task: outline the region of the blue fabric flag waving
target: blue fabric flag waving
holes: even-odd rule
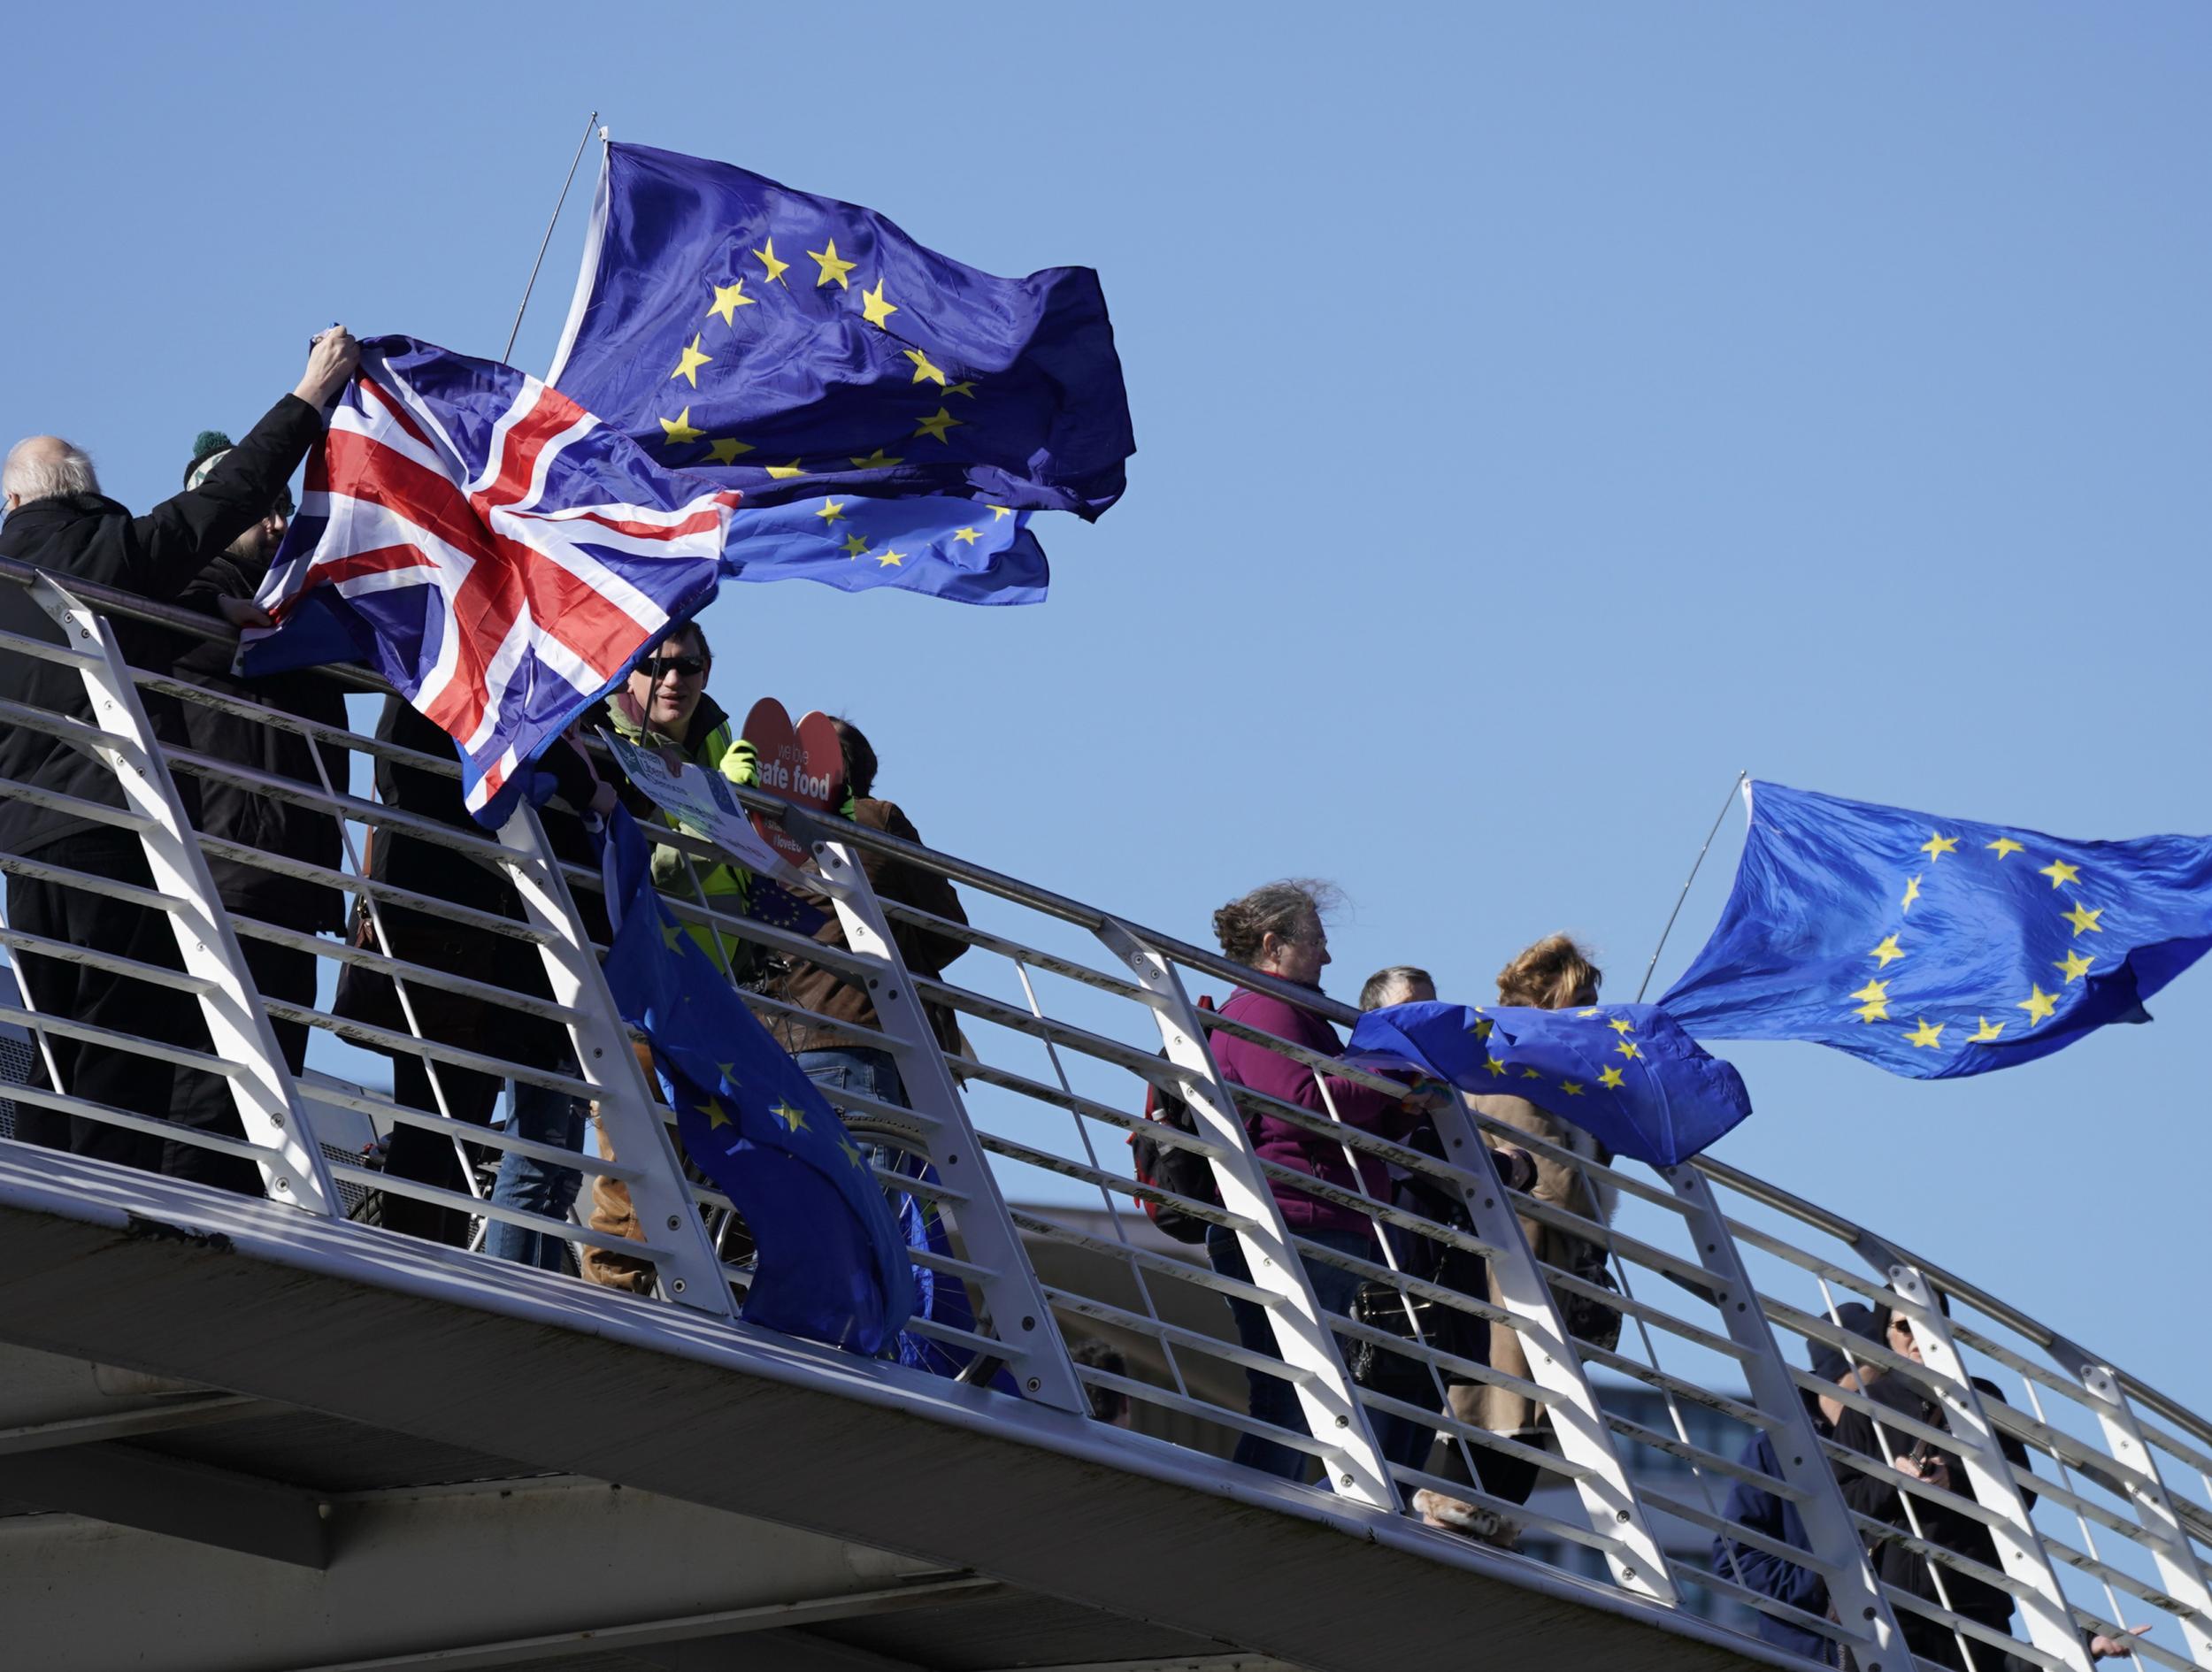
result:
[[[1705,1037],[1808,1039],[1832,1046],[1909,1078],[1941,1078],[1989,1071],[2049,1055],[2106,1023],[2148,1021],[2141,1004],[2212,947],[2212,838],[2163,836],[2115,842],[2070,841],[2023,829],[1954,819],[1761,783],[1749,788],[1750,830],[1732,894],[1712,938],[1660,1002],[1686,1026]]]
[[[756,1240],[758,1267],[742,1310],[746,1321],[872,1356],[893,1340],[912,1310],[913,1283],[905,1239],[866,1162],[823,1095],[750,1012],[689,935],[667,914],[650,886],[648,846],[629,814],[618,807],[608,823],[609,904],[620,917],[603,967],[622,1016],[646,1032],[688,1155],[733,1202]]]
[[[1066,510],[1093,518],[1118,499],[1133,442],[1122,374],[1097,274],[1086,268],[1051,268],[1016,280],[996,278],[926,249],[876,211],[792,189],[736,167],[644,147],[609,145],[575,303],[549,381],[650,448],[657,459],[743,491],[750,506],[847,491],[882,496],[949,495],[1010,510]]]
[[[1409,1068],[1470,1092],[1517,1094],[1589,1132],[1617,1153],[1658,1166],[1672,1166],[1702,1151],[1751,1113],[1748,1093],[1733,1065],[1706,1054],[1659,1006],[1618,1003],[1568,1010],[1416,1001],[1363,1013],[1352,1032],[1345,1061],[1371,1070]]]

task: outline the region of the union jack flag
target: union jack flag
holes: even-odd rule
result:
[[[253,673],[343,656],[365,660],[459,744],[466,806],[480,822],[496,827],[511,812],[528,762],[618,679],[631,661],[710,600],[724,570],[722,552],[738,495],[666,469],[563,394],[518,371],[394,335],[364,342],[360,369],[308,464],[302,504],[258,597],[279,624],[250,643],[244,666]]]

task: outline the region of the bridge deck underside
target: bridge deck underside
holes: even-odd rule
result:
[[[1147,1667],[1396,1668],[1455,1662],[1471,1651],[1551,1666],[1743,1667],[1747,1653],[1630,1600],[1327,1499],[1036,1407],[763,1335],[686,1331],[670,1309],[512,1267],[492,1269],[260,1202],[219,1200],[168,1181],[0,1145],[0,1341],[39,1354],[48,1382],[105,1364],[243,1395],[108,1392],[106,1425],[14,1405],[0,1434],[0,1499],[44,1512],[0,1520],[0,1614],[31,1664],[236,1672],[379,1665],[621,1667]],[[0,1362],[0,1392],[41,1385],[21,1352]]]

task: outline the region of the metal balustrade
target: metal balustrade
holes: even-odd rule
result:
[[[2083,1672],[2087,1635],[2152,1626],[2135,1651],[2147,1664],[2212,1669],[2212,1423],[1977,1286],[1849,1221],[1714,1160],[1654,1172],[1545,1143],[1456,1101],[1434,1116],[1437,1154],[1339,1122],[1325,1083],[1318,1113],[1228,1081],[1210,1042],[1231,1035],[1356,1085],[1403,1090],[1197,1006],[1240,985],[1294,1001],[1348,1028],[1347,1009],[1025,880],[744,791],[740,798],[810,846],[846,936],[841,949],[718,909],[697,882],[714,850],[670,831],[687,875],[666,897],[678,918],[865,984],[878,1028],[841,1028],[894,1055],[911,1107],[831,1093],[872,1140],[933,1169],[933,1183],[879,1165],[886,1187],[918,1195],[950,1226],[953,1253],[914,1255],[972,1299],[974,1328],[913,1323],[1022,1401],[1083,1413],[1094,1389],[1130,1402],[1137,1447],[1168,1444],[1221,1457],[1243,1436],[1289,1447],[1346,1515],[1399,1515],[1425,1489],[1510,1516],[1526,1549],[1653,1604],[1745,1630],[1763,1614],[1826,1639],[1867,1672],[1906,1667],[1908,1629],[1983,1672],[2018,1663]],[[527,809],[495,837],[416,818],[366,793],[376,758],[456,778],[456,765],[124,664],[115,618],[220,636],[198,617],[7,571],[0,584],[27,585],[67,636],[61,647],[0,633],[0,650],[76,668],[92,721],[0,703],[0,721],[73,741],[108,764],[126,798],[111,809],[3,781],[0,792],[139,836],[152,882],[128,886],[74,871],[65,851],[0,867],[155,908],[176,926],[180,967],[159,968],[0,927],[0,947],[117,970],[194,995],[208,1035],[193,1047],[46,1015],[32,990],[0,1012],[29,1036],[46,1083],[9,1086],[10,1100],[251,1159],[273,1201],[329,1220],[366,1192],[387,1192],[650,1262],[655,1292],[635,1302],[687,1339],[735,1323],[749,1274],[722,1237],[731,1204],[686,1172],[672,1129],[610,999],[578,901],[600,889],[597,872],[558,861]],[[549,999],[224,910],[205,863],[210,855],[343,889],[369,907],[426,909],[536,950]],[[487,1200],[476,1165],[461,1190],[410,1181],[324,1153],[315,1108],[440,1133],[466,1159],[521,1152],[582,1175],[577,1216],[560,1222]],[[188,1131],[80,1098],[56,1071],[55,1039],[150,1055],[227,1081],[245,1139]],[[140,694],[212,706],[347,751],[352,779],[300,784],[157,741]],[[345,832],[341,868],[194,835],[177,780],[218,781],[320,810]],[[590,1100],[618,1158],[571,1152],[455,1117],[442,1077],[461,1070]],[[1314,1275],[1331,1268],[1388,1293],[1518,1336],[1528,1375],[1321,1307]],[[512,880],[524,919],[425,897],[364,874],[368,831],[400,832]],[[425,1040],[421,1012],[442,993],[471,997],[565,1030],[573,1055],[533,1062]],[[427,1063],[434,1108],[288,1070],[270,1019],[306,1025],[326,1068],[405,1051]],[[1877,1417],[1878,1445],[1940,1445],[1965,1465],[1947,1491],[1823,1438],[1808,1410],[1817,1395]],[[1255,1152],[1247,1124],[1263,1112],[1340,1148],[1356,1183],[1344,1188],[1290,1171]],[[1540,1447],[1448,1415],[1447,1379],[1506,1389],[1547,1414]],[[1138,1132],[1208,1160],[1219,1201],[1187,1200],[1133,1178],[1127,1140]],[[1378,1231],[1363,1255],[1333,1250],[1284,1223],[1279,1184],[1348,1208]],[[1525,1148],[1580,1179],[1596,1218],[1503,1186],[1489,1145]],[[975,923],[950,924],[872,887],[865,859],[933,872],[959,886]],[[314,1003],[269,1001],[248,976],[244,941],[312,954],[319,970]],[[349,963],[395,977],[403,1031],[339,1017],[330,994]],[[1232,1277],[1152,1229],[1147,1206],[1173,1207],[1230,1234],[1249,1275]],[[1942,1412],[1940,1428],[1804,1368],[1818,1343]],[[1765,1596],[1742,1571],[1750,1553],[1787,1559],[1824,1579],[1831,1608],[1808,1613]],[[1812,1546],[1801,1551],[1727,1515],[1733,1486],[1761,1490],[1797,1510]],[[1359,1185],[1358,1157],[1379,1158],[1463,1210],[1449,1223]],[[1838,1308],[1855,1299],[1909,1318],[1918,1361],[1841,1329]],[[1496,1291],[1472,1295],[1408,1270],[1422,1245],[1479,1255]],[[595,1232],[583,1219],[595,1177],[628,1186],[645,1241]],[[1410,1400],[1356,1383],[1346,1346],[1384,1348],[1428,1384]],[[1537,1259],[1525,1223],[1601,1250],[1609,1282]],[[1937,1509],[1989,1529],[1994,1566],[1932,1544],[1923,1523]],[[1279,1374],[1295,1392],[1298,1429],[1251,1415],[1243,1386],[1251,1370]],[[1894,1544],[1930,1564],[1933,1600],[1882,1583],[1868,1549]],[[1535,1468],[1539,1485],[1523,1507],[1468,1485],[1500,1458]],[[966,948],[941,976],[907,968],[900,932],[919,930]],[[1578,1295],[1620,1315],[1616,1344],[1577,1340],[1564,1303]],[[1229,1299],[1263,1309],[1279,1357],[1248,1350],[1229,1323]],[[1148,1085],[1181,1098],[1198,1125],[1189,1135],[1142,1118]],[[1895,1492],[1896,1522],[1855,1512],[1839,1484],[1863,1479]],[[1412,1466],[1386,1455],[1394,1423],[1432,1430],[1438,1448]],[[1095,1334],[1124,1346],[1125,1373],[1076,1361],[1069,1339]],[[2014,1600],[2008,1624],[1952,1607],[1969,1582]],[[929,1011],[958,1018],[958,1048],[939,1048]],[[389,1231],[357,1224],[365,1272]],[[785,1002],[747,993],[757,1014],[810,1019]],[[870,1366],[895,1394],[915,1372]],[[1706,1545],[1718,1534],[1736,1546],[1716,1568]],[[357,693],[377,688],[357,671],[331,671]],[[1778,1469],[1753,1461],[1763,1436]]]

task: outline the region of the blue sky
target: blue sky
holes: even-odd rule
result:
[[[243,427],[296,378],[308,334],[334,319],[497,355],[571,149],[595,107],[621,137],[724,159],[888,212],[920,240],[993,272],[1094,265],[1114,311],[1140,444],[1126,500],[1096,526],[1040,519],[1056,575],[1048,605],[998,611],[793,585],[733,587],[712,609],[718,694],[849,711],[877,740],[885,783],[932,841],[1195,939],[1230,894],[1284,872],[1334,878],[1353,899],[1335,932],[1337,993],[1385,962],[1427,963],[1450,995],[1478,999],[1514,948],[1555,927],[1587,934],[1629,997],[1698,844],[1736,773],[2083,838],[2212,829],[2204,754],[2207,491],[2212,12],[2191,5],[1210,7],[593,10],[29,13],[11,22],[11,148],[0,300],[0,431],[60,430],[93,449],[111,492],[137,505],[172,492],[196,430]],[[1730,1047],[1760,1109],[1718,1152],[1959,1267],[2201,1407],[2212,1386],[2199,1308],[2211,979],[2200,969],[2156,1001],[2157,1026],[2112,1031],[2026,1070],[1952,1085],[1910,1084],[1811,1046]],[[588,157],[514,357],[541,372],[565,311],[588,200]],[[1742,825],[1732,816],[1662,962],[1661,984],[1696,950],[1724,896]]]

